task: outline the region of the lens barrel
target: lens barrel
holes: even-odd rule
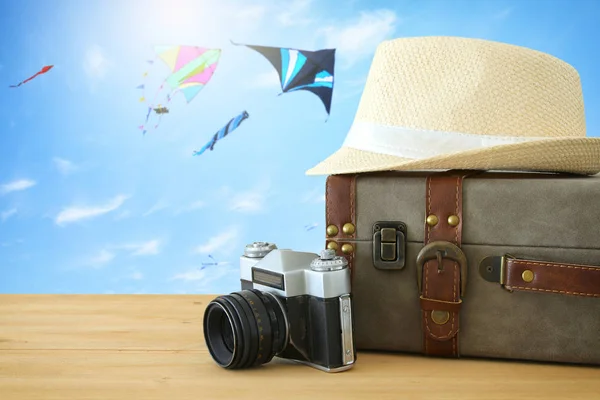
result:
[[[205,342],[212,357],[217,364],[224,368],[233,369],[244,369],[270,362],[275,355],[283,350],[287,343],[288,327],[285,312],[281,305],[272,294],[253,289],[236,292],[218,297],[209,303],[204,314],[203,322]]]

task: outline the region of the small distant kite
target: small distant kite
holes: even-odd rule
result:
[[[21,82],[16,85],[11,85],[8,87],[12,88],[15,88],[21,86],[21,85],[30,81],[40,75],[44,74],[54,67],[52,66],[54,65],[49,65],[45,66],[39,71],[30,77]]]
[[[206,144],[200,150],[193,153],[193,156],[201,155],[203,153],[207,150],[212,151],[217,141],[223,138],[233,131],[238,128],[242,121],[243,121],[249,117],[248,111],[244,111],[237,116],[233,118],[222,128],[214,134],[210,141]]]
[[[218,262],[214,259],[212,255],[209,254],[208,257],[214,262],[206,263],[202,263],[202,268],[199,270],[202,270],[209,266],[215,266],[229,264],[226,262]]]
[[[316,228],[318,225],[318,223],[312,223],[314,224],[305,225],[305,230],[308,231],[309,231]]]
[[[163,107],[159,105],[159,107],[155,108],[154,109],[155,113],[160,114],[165,114],[169,113],[169,109],[165,107]]]
[[[156,82],[157,89],[149,98],[146,92],[147,86],[154,86],[148,81],[149,71],[143,73],[144,82],[135,88],[142,90],[139,101],[147,105],[145,121],[139,128],[145,134],[148,130],[148,124],[153,110],[159,118],[154,125],[154,130],[159,127],[163,115],[170,113],[170,109],[162,105],[168,105],[176,94],[182,92],[187,104],[191,102],[211,79],[221,56],[221,50],[190,46],[156,46],[154,50],[156,54],[168,67],[171,73],[163,80]],[[146,61],[151,66],[155,64],[155,59]]]
[[[232,45],[242,45],[254,50],[264,56],[273,66],[277,71],[280,78],[280,83],[283,93],[287,93],[300,90],[306,90],[318,96],[324,105],[328,115],[330,114],[332,96],[334,83],[335,49],[325,49],[312,51],[288,48],[271,47],[243,44],[239,44],[232,41]]]

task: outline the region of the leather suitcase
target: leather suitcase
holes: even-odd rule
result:
[[[328,176],[326,184],[326,246],[347,257],[351,267],[356,349],[412,353],[444,357],[477,357],[600,365],[600,175],[586,176],[559,174],[470,171],[427,171],[421,172],[391,172]]]

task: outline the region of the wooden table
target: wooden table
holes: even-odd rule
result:
[[[202,333],[202,316],[206,305],[214,296],[120,295],[0,295],[0,400],[69,399],[166,399],[170,400],[255,399],[420,399],[600,399],[600,368],[476,360],[445,360],[420,357],[359,353],[354,369],[336,374],[330,374],[294,363],[274,361],[258,369],[242,371],[227,371],[215,365],[206,348]]]

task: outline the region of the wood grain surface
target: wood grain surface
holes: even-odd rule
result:
[[[354,369],[341,373],[330,374],[291,362],[276,360],[257,369],[241,371],[227,371],[215,365],[206,348],[202,333],[202,317],[206,304],[215,296],[127,295],[0,295],[0,400],[73,399],[166,399],[170,400],[249,399],[368,399],[502,399],[600,399],[600,368],[483,360],[447,360],[405,355],[359,353]]]

